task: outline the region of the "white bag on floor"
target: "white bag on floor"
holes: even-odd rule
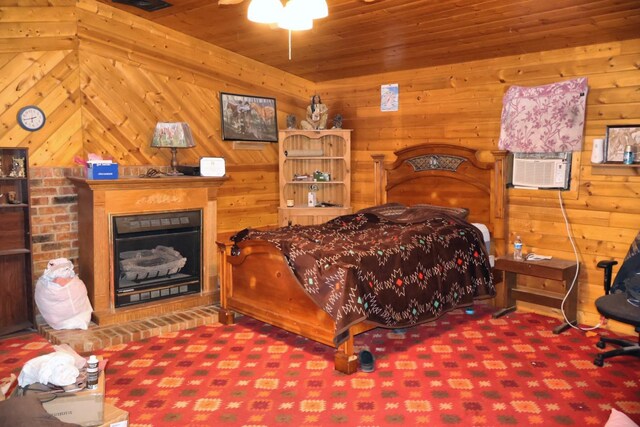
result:
[[[34,358],[26,362],[21,371],[18,378],[19,386],[23,387],[37,382],[43,384],[51,384],[60,386],[64,386],[72,384],[76,381],[79,374],[79,370],[74,364],[75,360],[72,354],[61,352],[55,352]]]
[[[36,305],[46,322],[54,329],[87,329],[90,322],[91,314],[93,310],[89,301],[85,284],[77,276],[73,270],[73,264],[65,258],[50,260],[46,270],[36,283],[35,298]]]

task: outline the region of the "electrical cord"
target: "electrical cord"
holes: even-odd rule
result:
[[[558,189],[558,197],[561,210],[564,219],[568,237],[572,246],[574,253],[576,265],[576,271],[571,284],[562,301],[560,309],[566,323],[573,328],[583,331],[591,331],[597,329],[602,325],[599,323],[593,327],[589,328],[583,328],[578,325],[574,325],[567,317],[564,307],[566,301],[577,281],[579,273],[580,267],[578,254],[572,234],[570,228],[568,219],[565,210],[562,197],[562,192]]]

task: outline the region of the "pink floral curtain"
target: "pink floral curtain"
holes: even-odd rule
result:
[[[527,87],[513,86],[508,89],[503,99],[499,148],[515,152],[523,152],[527,153],[580,151],[582,147],[586,100],[588,89],[586,77],[577,79],[535,87]]]

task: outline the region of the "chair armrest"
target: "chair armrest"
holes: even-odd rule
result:
[[[597,268],[604,268],[604,288],[605,294],[609,294],[611,286],[612,272],[613,266],[618,264],[618,261],[608,260],[604,260],[597,263]]]

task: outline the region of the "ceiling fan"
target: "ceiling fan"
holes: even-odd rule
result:
[[[221,5],[229,5],[238,4],[244,1],[245,0],[218,0],[218,4]],[[360,0],[363,1],[365,3],[372,3],[376,1],[377,0]]]

